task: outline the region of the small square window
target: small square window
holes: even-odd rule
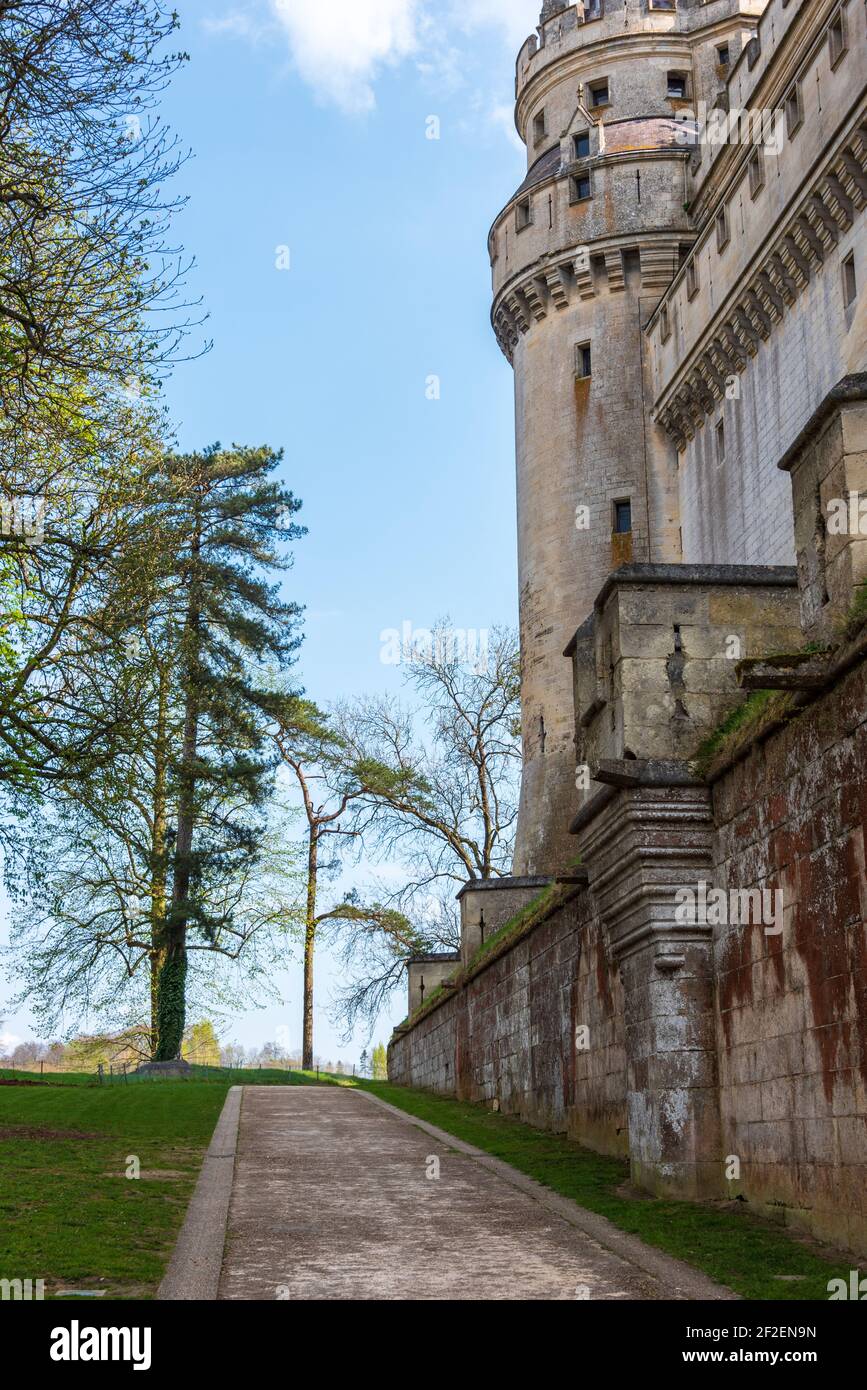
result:
[[[518,202],[516,206],[516,227],[519,232],[532,224],[532,202],[529,197]]]
[[[671,11],[676,9],[676,0],[650,0],[650,8],[657,10]]]
[[[717,54],[718,64],[722,67],[728,67],[730,64],[730,48],[729,44],[723,44],[717,47]]]
[[[661,309],[660,330],[660,336],[663,343],[667,342],[671,335],[670,315],[667,304]]]
[[[534,116],[533,125],[534,142],[538,144],[544,139],[547,133],[546,116],[544,108]]]
[[[598,107],[606,105],[610,103],[609,85],[607,80],[595,83],[590,86],[590,103],[592,107]]]
[[[571,177],[570,183],[570,202],[574,203],[592,198],[592,187],[591,178],[589,173]]]
[[[785,98],[785,112],[787,133],[789,137],[793,136],[803,123],[803,111],[800,85],[795,83]]]
[[[630,534],[632,530],[631,499],[615,500],[613,507],[614,514],[613,521],[615,534]]]
[[[829,39],[830,59],[832,68],[838,64],[846,53],[848,46],[845,19],[841,8],[836,14],[829,27]]]
[[[726,448],[725,425],[722,419],[717,424],[715,433],[716,443],[716,454],[718,467],[724,463],[726,456]]]
[[[687,297],[690,301],[694,298],[698,291],[699,286],[698,277],[698,270],[696,261],[694,258],[687,262],[685,278]]]
[[[720,252],[728,245],[730,238],[729,224],[727,208],[723,206],[718,213],[716,219],[716,229],[717,248]]]
[[[847,309],[855,302],[858,293],[855,263],[855,256],[853,251],[845,260],[842,267],[844,304]]]
[[[750,194],[752,198],[756,197],[764,185],[765,180],[763,155],[761,149],[757,148],[750,157],[748,168],[749,172],[749,184]]]
[[[585,0],[584,22],[586,22],[602,18],[603,13],[603,0]]]
[[[577,134],[573,138],[574,158],[581,159],[589,157],[590,153],[590,133],[588,129]]]
[[[575,350],[575,374],[577,378],[586,379],[592,375],[592,360],[591,347],[590,342],[576,345]]]
[[[671,99],[686,99],[688,92],[687,74],[679,72],[669,72],[667,78],[667,96]]]

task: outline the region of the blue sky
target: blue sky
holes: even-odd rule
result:
[[[447,613],[457,628],[480,629],[517,620],[512,377],[490,330],[489,225],[522,177],[526,161],[512,124],[515,55],[538,19],[539,0],[256,0],[181,0],[181,44],[192,58],[165,98],[165,116],[194,154],[176,181],[191,201],[177,221],[177,235],[198,263],[188,282],[211,316],[204,332],[215,341],[210,354],[177,368],[166,393],[182,449],[217,441],[284,446],[286,477],[303,502],[308,536],[300,545],[287,591],[308,609],[299,675],[317,701],[400,686],[399,673],[380,662],[380,633],[408,621],[425,628]],[[239,1017],[227,1034],[248,1047],[274,1037],[279,1024],[300,1039],[300,970],[291,965],[279,983],[289,1004]],[[326,1015],[333,965],[323,952],[318,975],[317,1052],[356,1060],[362,1040],[342,1046]],[[6,1019],[7,1034],[32,1037],[27,1015]],[[440,399],[428,399],[430,377],[439,377]],[[427,139],[431,116],[439,118],[439,139]]]

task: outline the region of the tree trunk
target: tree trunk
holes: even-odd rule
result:
[[[157,1045],[155,1051],[155,1061],[174,1061],[180,1057],[185,1021],[185,987],[187,968],[185,935],[173,932],[162,959],[157,984]]]
[[[185,988],[187,969],[186,935],[189,916],[189,897],[192,878],[192,850],[195,825],[196,773],[199,715],[198,699],[201,615],[197,583],[191,585],[186,620],[184,678],[184,721],[171,910],[162,937],[164,956],[157,983],[157,1035],[156,1061],[172,1061],[180,1057],[185,1020]],[[192,548],[194,573],[200,550],[200,535],[197,529]]]
[[[150,1055],[155,1055],[158,1039],[158,1000],[160,972],[165,958],[163,941],[166,927],[167,881],[166,839],[168,828],[167,787],[167,744],[166,740],[168,693],[168,677],[164,666],[160,670],[157,722],[154,750],[154,773],[150,862],[151,894],[150,1013]]]
[[[312,824],[309,833],[307,899],[304,956],[302,1069],[312,1071],[314,1060],[313,1017],[314,991],[314,955],[316,931],[316,909],[318,858],[318,837],[316,828]]]

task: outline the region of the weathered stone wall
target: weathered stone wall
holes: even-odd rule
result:
[[[483,1102],[499,1101],[502,1110],[536,1125],[565,1133],[605,1153],[627,1152],[626,1087],[623,1034],[624,1014],[619,977],[608,968],[600,926],[588,892],[582,892],[476,975],[408,1031],[398,1033],[389,1049],[389,1074],[391,1081]]]
[[[531,1123],[563,1132],[602,1152],[629,1152],[635,1179],[654,1190],[738,1196],[790,1225],[863,1252],[867,1249],[867,669],[863,658],[839,682],[766,737],[712,783],[706,855],[684,843],[681,850],[707,885],[728,890],[781,889],[784,909],[779,933],[756,925],[710,925],[707,951],[685,937],[681,960],[649,937],[646,949],[637,951],[633,918],[641,901],[663,903],[686,878],[668,853],[640,894],[619,902],[615,861],[637,858],[628,845],[611,847],[610,863],[588,852],[592,889],[580,891],[410,1028],[399,1031],[389,1051],[392,1080],[499,1106]],[[656,820],[669,818],[662,790],[619,794],[596,819],[616,818],[621,802],[658,856],[664,845],[644,803],[658,801]],[[681,1103],[698,1138],[679,1167],[667,1155],[664,1130]],[[740,1177],[727,1182],[730,1158],[740,1159]],[[617,933],[630,939],[625,953]]]
[[[408,983],[408,1005],[410,1013],[422,1006],[426,998],[446,981],[455,970],[458,959],[457,953],[441,953],[413,957],[407,965]]]
[[[861,1250],[867,1249],[867,880],[865,876],[865,823],[867,819],[867,665],[862,664],[835,688],[739,763],[714,786],[718,886],[726,888],[769,887],[783,891],[783,932],[767,935],[762,926],[717,927],[715,944],[718,1050],[724,1154],[740,1158],[742,1178],[738,1186],[751,1202],[763,1203],[793,1224]]]
[[[712,0],[661,11],[610,0],[600,21],[552,0],[517,60],[517,126],[529,143],[529,173],[490,231],[496,337],[515,370],[524,771],[513,880],[465,891],[461,966],[445,994],[396,1031],[388,1057],[392,1080],[499,1106],[606,1152],[629,1152],[633,1180],[656,1192],[704,1198],[739,1194],[792,1224],[867,1252],[867,889],[865,855],[867,678],[862,647],[847,646],[864,571],[863,532],[833,533],[827,513],[836,499],[861,493],[865,468],[863,384],[867,346],[863,265],[867,176],[867,105],[863,66],[867,11],[853,0]],[[737,137],[687,150],[672,129],[686,102],[668,94],[668,73],[690,66],[691,98],[727,82],[723,107],[780,113],[774,140]],[[783,892],[782,917],[680,915],[711,890]],[[557,880],[548,911],[493,948],[486,934],[545,877]],[[733,719],[747,691],[764,685],[787,694],[786,722],[774,724],[766,701]],[[762,594],[797,551],[801,620],[796,620],[792,572],[779,592]],[[727,72],[716,71],[720,42],[731,43]],[[832,648],[804,653],[804,639],[819,637]],[[727,573],[697,573],[713,561]]]
[[[804,434],[780,465],[790,473],[793,494],[802,628],[811,641],[832,639],[851,607],[856,585],[867,583],[867,517],[861,520],[861,499],[867,498],[867,371],[845,378],[828,396]],[[832,523],[834,510],[842,505],[849,515],[843,528]]]

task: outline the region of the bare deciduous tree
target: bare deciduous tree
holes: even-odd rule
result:
[[[400,865],[401,883],[384,894],[383,909],[397,912],[400,920],[348,922],[343,935],[344,960],[350,978],[337,997],[337,1011],[349,1030],[361,1018],[372,1027],[388,996],[398,986],[408,957],[421,951],[456,948],[460,936],[454,894],[467,880],[499,877],[509,872],[514,835],[521,756],[519,729],[519,660],[516,635],[500,628],[491,632],[485,663],[463,663],[448,639],[451,629],[445,620],[435,628],[430,645],[407,664],[407,680],[418,700],[412,710],[385,696],[339,705],[336,718],[344,769],[364,789],[354,801],[347,826],[369,852]]]

